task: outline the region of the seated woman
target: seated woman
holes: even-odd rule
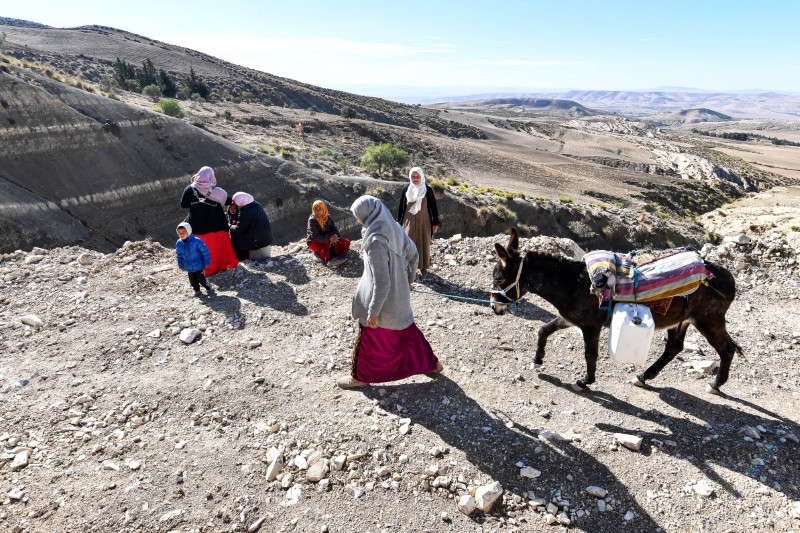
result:
[[[339,231],[324,202],[318,200],[312,204],[312,213],[309,217],[307,225],[307,242],[309,247],[315,254],[315,258],[322,262],[331,266],[338,266],[345,262],[350,245],[350,240],[340,237]]]
[[[242,192],[238,192],[233,195],[231,204],[228,209],[228,219],[230,226],[231,239],[236,256],[240,260],[248,259],[252,251],[271,245],[273,241],[270,222],[262,206],[249,194]]]

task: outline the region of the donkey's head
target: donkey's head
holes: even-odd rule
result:
[[[519,251],[519,239],[516,229],[512,228],[508,244],[504,247],[498,243],[494,244],[498,260],[493,272],[493,288],[491,296],[491,307],[496,314],[503,315],[508,309],[508,305],[521,299],[528,292],[524,289],[524,285],[521,281],[521,274],[523,258]]]

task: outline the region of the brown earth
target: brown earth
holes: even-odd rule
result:
[[[0,358],[0,491],[8,496],[0,509],[0,529],[11,531],[246,531],[260,521],[260,531],[545,531],[547,518],[570,520],[570,529],[581,531],[791,531],[800,527],[798,352],[800,322],[786,311],[799,297],[794,251],[777,245],[759,259],[726,246],[710,253],[736,272],[739,293],[728,315],[729,329],[746,354],[736,358],[722,397],[703,392],[708,376],[690,369],[718,357],[692,328],[685,351],[643,390],[626,383],[635,371],[602,358],[593,390],[579,395],[568,388],[584,370],[581,334],[570,329],[552,336],[542,372],[530,366],[537,328],[555,312],[545,301],[529,295],[512,315],[496,316],[485,306],[415,292],[412,299],[417,321],[446,367],[439,379],[420,377],[351,392],[336,388],[335,379],[347,373],[354,332],[348,302],[362,268],[355,243],[350,262],[335,273],[311,261],[303,244],[273,250],[275,258],[214,276],[217,296],[192,299],[186,278],[175,270],[172,250],[140,241],[106,256],[74,247],[0,256]],[[493,268],[492,245],[498,238],[433,241],[434,274],[418,289],[485,299]],[[456,509],[460,496],[490,481],[500,481],[505,494],[491,511],[467,517]],[[615,443],[614,432],[642,436],[641,451],[632,451]],[[267,481],[265,475],[275,453],[283,456],[280,481]],[[175,333],[192,326],[204,331],[199,341],[184,345]],[[43,321],[41,329],[21,324],[21,317],[32,313]],[[29,450],[28,465],[12,472],[12,459]],[[573,251],[576,247],[542,238],[534,242]],[[537,478],[521,477],[521,464],[541,472]],[[590,485],[608,492],[604,498],[586,493]],[[317,460],[323,483],[306,467]],[[658,334],[649,360],[664,346]],[[712,496],[699,495],[706,484]]]

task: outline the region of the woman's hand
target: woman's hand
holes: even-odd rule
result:
[[[376,328],[378,325],[378,317],[371,315],[369,315],[367,321],[367,326],[372,328]]]
[[[338,242],[339,238],[340,237],[334,234],[330,236],[330,242],[334,244],[335,244]]]
[[[433,233],[437,233],[439,229],[439,226],[437,225],[433,225],[432,228]]]

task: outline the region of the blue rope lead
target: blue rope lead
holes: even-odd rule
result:
[[[506,304],[501,303],[503,302],[494,302],[490,300],[486,300],[454,295],[447,294],[429,291],[424,291],[416,289],[412,289],[413,292],[424,294],[434,295],[442,297],[473,302],[492,305],[493,303],[498,304],[505,305],[510,308],[513,308],[517,305],[513,302]]]

